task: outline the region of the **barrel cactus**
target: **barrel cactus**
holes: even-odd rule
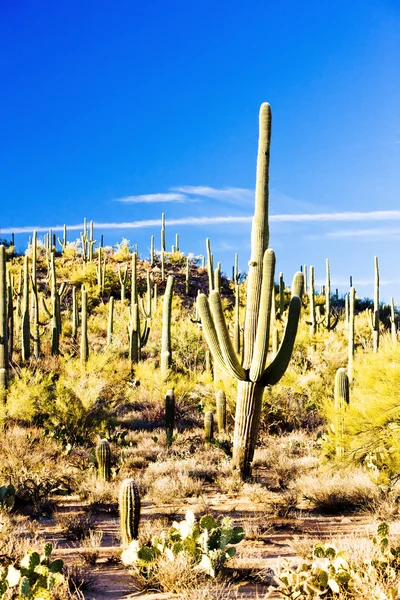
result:
[[[124,544],[127,545],[138,537],[138,532],[140,517],[141,502],[138,487],[133,479],[125,479],[122,483],[120,490],[119,502],[121,533],[122,539]]]
[[[99,479],[105,481],[109,481],[111,476],[111,451],[109,443],[106,439],[102,439],[97,445],[95,450],[96,460],[97,460],[98,474]]]

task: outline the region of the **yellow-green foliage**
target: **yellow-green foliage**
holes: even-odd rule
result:
[[[130,259],[131,257],[132,248],[130,246],[130,242],[127,238],[123,238],[121,242],[116,244],[117,250],[114,252],[113,257],[115,261],[120,262],[126,261]]]
[[[11,382],[6,404],[5,411],[7,418],[11,419],[18,422],[33,423],[41,413],[43,406],[50,403],[53,396],[51,389],[52,384],[52,380],[50,375],[42,373],[40,370],[32,371],[28,368],[22,368],[18,377],[15,377]]]
[[[381,338],[379,353],[359,354],[355,365],[354,384],[350,392],[350,404],[346,410],[345,423],[345,450],[348,457],[361,462],[367,466],[375,476],[377,481],[384,483],[400,472],[400,346],[394,347],[389,336]],[[332,419],[332,415],[328,410],[328,418]]]

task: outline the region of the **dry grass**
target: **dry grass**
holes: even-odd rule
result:
[[[344,511],[356,511],[379,506],[381,499],[381,493],[378,487],[371,481],[366,473],[360,470],[354,470],[346,472],[328,472],[312,476],[306,476],[301,478],[297,483],[297,488],[303,495],[307,499],[312,502],[316,509],[326,513],[335,514]]]
[[[100,549],[103,535],[101,531],[90,530],[87,535],[80,540],[78,552],[84,563],[86,565],[94,566],[96,563],[100,553]]]
[[[93,516],[89,511],[84,513],[65,513],[56,515],[56,520],[57,524],[63,532],[66,538],[75,541],[80,541],[88,537],[90,533],[95,527],[95,521]]]

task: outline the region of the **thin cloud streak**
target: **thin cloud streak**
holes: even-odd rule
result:
[[[392,220],[400,220],[400,210],[388,210],[386,211],[354,212],[323,213],[309,214],[292,214],[270,215],[269,220],[273,222],[331,222],[340,221],[344,222],[361,221]]]
[[[318,234],[306,236],[308,240],[309,239],[339,239],[352,237],[363,238],[377,239],[378,238],[391,238],[400,236],[400,228],[370,228],[372,229],[350,230],[341,230],[337,231],[327,232],[323,234]]]
[[[229,188],[215,188],[208,186],[182,186],[170,188],[172,191],[182,193],[191,196],[191,195],[209,198],[226,202],[238,204],[248,203],[254,201],[254,190],[243,188],[227,187]]]
[[[297,223],[306,222],[359,221],[386,220],[400,220],[400,211],[391,210],[387,211],[353,212],[308,214],[294,214],[272,215],[268,218],[270,222],[288,222]],[[243,216],[187,217],[171,219],[166,219],[166,225],[201,225],[247,223],[251,223],[253,216]],[[115,223],[109,223],[95,222],[94,226],[100,229],[133,229],[157,226],[161,225],[161,219],[147,219],[149,220]],[[0,229],[0,234],[23,233],[28,233],[34,231],[42,232],[47,231],[51,228],[54,231],[63,231],[63,225],[47,226],[33,226],[11,227]],[[82,224],[76,224],[74,225],[67,225],[68,230],[83,230]]]
[[[181,193],[158,193],[154,194],[135,195],[118,198],[114,199],[115,202],[125,203],[128,204],[145,203],[150,204],[148,203],[179,202],[185,202],[187,199],[185,195]]]

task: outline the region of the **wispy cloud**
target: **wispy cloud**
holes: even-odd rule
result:
[[[400,210],[384,210],[382,211],[356,212],[349,211],[347,212],[304,214],[290,214],[270,215],[269,220],[273,222],[333,222],[337,221],[348,222],[356,221],[358,222],[367,221],[400,220]]]
[[[400,228],[370,228],[372,229],[346,230],[340,230],[327,232],[322,234],[318,234],[306,236],[309,239],[341,239],[354,237],[359,238],[377,239],[382,238],[397,238],[400,234]]]
[[[389,210],[387,211],[355,212],[323,213],[311,214],[293,214],[271,215],[269,218],[270,222],[284,222],[293,223],[349,221],[350,222],[355,221],[400,220],[400,211]],[[243,223],[251,223],[252,219],[252,215],[245,215],[241,216],[216,216],[186,217],[170,219],[166,218],[166,225],[200,225],[226,224]],[[153,227],[161,225],[161,219],[150,219],[127,222],[95,222],[93,225],[99,229],[109,230],[114,229],[132,229]],[[63,225],[49,225],[48,227],[40,226],[26,226],[2,228],[0,234],[23,233],[29,233],[35,230],[39,232],[47,231],[51,228],[54,231],[63,231]],[[82,224],[76,224],[72,225],[66,225],[69,230],[83,230]],[[333,232],[331,233],[337,234],[340,232]],[[396,230],[385,230],[388,231],[398,231]]]
[[[221,224],[244,223],[251,223],[252,216],[224,216],[220,217],[189,217],[170,219],[165,219],[166,225],[204,225]],[[114,223],[100,222],[94,222],[94,227],[98,229],[107,230],[134,229],[161,226],[161,219],[151,219],[138,221]],[[48,232],[50,228],[54,232],[63,231],[63,225],[57,225],[53,226],[49,225],[48,227],[38,226],[30,226],[1,228],[0,234],[12,234],[31,233],[32,231],[43,232]],[[67,225],[67,230],[83,230],[82,224]]]
[[[250,203],[254,201],[254,191],[250,189],[244,188],[229,187],[223,188],[215,188],[208,186],[182,186],[170,188],[172,189],[170,190],[191,196],[199,196],[217,200],[225,203],[241,205]]]
[[[143,203],[160,203],[181,202],[185,202],[186,196],[182,193],[161,193],[149,194],[135,195],[118,198],[114,199],[114,201],[122,203],[130,204]]]

